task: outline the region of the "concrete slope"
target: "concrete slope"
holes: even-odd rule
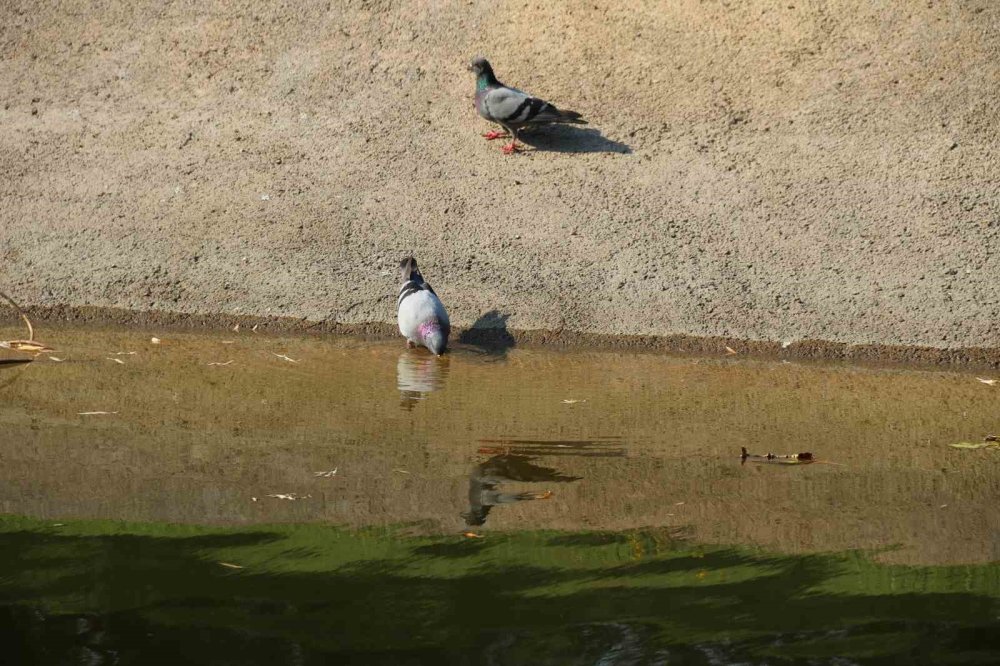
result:
[[[1000,5],[986,0],[935,2],[605,1],[549,2],[375,0],[308,3],[119,2],[5,3],[0,38],[0,285],[27,305],[90,305],[187,313],[280,315],[345,323],[393,321],[396,262],[412,250],[460,327],[496,310],[512,329],[563,329],[590,333],[721,336],[760,340],[818,339],[852,343],[997,347],[1000,324],[1000,149]],[[545,130],[527,138],[534,150],[508,158],[478,134],[491,128],[474,114],[468,61],[479,52],[491,58],[500,79],[585,114],[591,126]]]

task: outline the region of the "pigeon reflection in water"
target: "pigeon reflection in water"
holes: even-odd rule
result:
[[[461,514],[467,526],[480,526],[484,524],[491,509],[496,505],[513,503],[527,500],[546,499],[552,495],[551,491],[510,493],[501,492],[497,487],[506,482],[553,482],[564,483],[578,481],[581,477],[563,475],[554,469],[534,464],[531,456],[508,453],[494,456],[473,468],[469,478],[469,511]]]
[[[553,495],[552,491],[537,492],[503,493],[497,487],[506,482],[535,482],[566,483],[578,481],[583,477],[566,475],[553,468],[540,465],[533,462],[539,457],[557,458],[563,457],[610,458],[623,457],[627,453],[619,436],[609,436],[586,440],[482,439],[478,453],[492,455],[489,459],[473,468],[469,477],[469,510],[460,514],[468,527],[484,525],[490,511],[494,506],[528,500],[547,499]]]
[[[400,404],[403,409],[412,410],[416,403],[426,398],[428,394],[444,387],[448,373],[450,359],[446,356],[441,357],[430,355],[417,349],[401,353],[397,365],[397,384],[401,397]]]

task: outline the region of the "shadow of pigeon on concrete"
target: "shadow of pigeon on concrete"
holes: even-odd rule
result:
[[[551,125],[533,130],[522,130],[517,137],[521,142],[539,151],[566,153],[610,153],[629,154],[633,151],[627,144],[613,140],[603,136],[600,130],[569,125]]]
[[[493,356],[504,357],[508,351],[516,345],[516,340],[507,328],[507,321],[511,315],[502,313],[498,310],[491,310],[481,315],[470,328],[462,332],[456,342],[476,347],[480,352]]]

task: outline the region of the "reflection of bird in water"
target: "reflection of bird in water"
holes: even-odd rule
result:
[[[449,360],[447,356],[440,357],[427,355],[422,353],[408,351],[400,355],[397,365],[397,385],[401,395],[401,405],[404,409],[411,410],[417,401],[424,399],[427,394],[443,388],[448,374]]]
[[[554,469],[533,464],[533,457],[511,453],[504,453],[495,456],[474,467],[469,476],[469,510],[461,514],[467,526],[479,526],[484,524],[491,509],[496,505],[513,503],[527,500],[546,499],[552,496],[551,490],[540,493],[525,492],[517,493],[505,493],[498,490],[498,486],[505,482],[513,481],[524,482],[554,482],[565,483],[579,480],[581,477],[563,475]]]

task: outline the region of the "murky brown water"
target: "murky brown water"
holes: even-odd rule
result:
[[[761,546],[789,553],[881,548],[887,561],[922,565],[1000,560],[1000,451],[959,451],[947,444],[1000,431],[1000,386],[987,386],[969,374],[754,362],[737,357],[686,359],[650,354],[559,352],[515,348],[489,351],[462,345],[440,360],[396,343],[260,336],[249,332],[210,335],[58,330],[41,336],[60,351],[24,366],[0,366],[0,512],[56,519],[80,517],[211,523],[320,521],[353,526],[411,522],[427,533],[548,528],[574,531],[667,525],[696,541]],[[813,452],[821,463],[797,466],[740,464],[740,446],[759,453]]]

